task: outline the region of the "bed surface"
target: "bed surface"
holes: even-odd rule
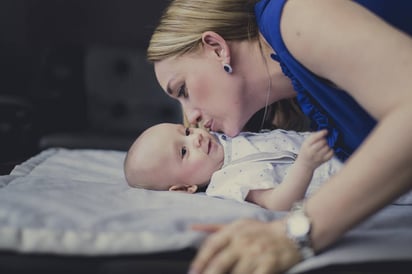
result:
[[[174,252],[188,254],[184,250],[195,250],[206,235],[189,229],[192,223],[205,223],[228,222],[240,218],[253,218],[267,221],[281,217],[285,213],[266,210],[252,204],[247,204],[205,196],[204,194],[189,194],[170,192],[162,192],[131,188],[125,183],[122,166],[125,152],[120,151],[52,148],[44,151],[18,166],[8,175],[0,176],[0,251],[4,254],[17,254],[24,256],[48,254],[50,256],[84,256],[96,258],[123,256],[141,256]],[[398,266],[411,266],[412,256],[412,194],[408,193],[349,233],[339,242],[323,253],[294,267],[289,273],[302,273],[335,265],[343,265],[371,263],[399,262]]]

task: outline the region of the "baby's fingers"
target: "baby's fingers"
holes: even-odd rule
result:
[[[321,129],[323,130],[320,130],[316,132],[315,131],[312,135],[313,140],[315,141],[320,139],[324,139],[327,136],[328,132],[326,129]]]
[[[303,145],[310,147],[322,140],[326,140],[327,130],[322,130],[313,133],[305,140]]]
[[[323,154],[323,161],[327,161],[331,159],[333,157],[334,153],[333,149],[332,149],[329,147],[328,146],[326,150]]]

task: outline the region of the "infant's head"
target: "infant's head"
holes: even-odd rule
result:
[[[149,128],[142,133],[135,141],[130,148],[126,156],[124,167],[125,176],[127,181],[130,186],[156,190],[166,190],[183,191],[193,193],[199,188],[208,184],[213,173],[222,167],[224,160],[224,155],[223,148],[215,136],[203,129],[197,128],[186,128],[180,124],[162,123]]]

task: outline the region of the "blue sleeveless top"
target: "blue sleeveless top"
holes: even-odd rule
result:
[[[290,78],[297,93],[297,100],[302,110],[310,119],[314,130],[327,129],[329,133],[328,138],[329,146],[333,148],[337,157],[344,161],[353,153],[376,125],[376,121],[345,91],[332,86],[309,71],[296,60],[287,49],[283,41],[280,30],[280,20],[283,7],[287,0],[262,0],[257,3],[255,7],[257,22],[260,31],[277,54],[272,54],[272,58],[280,63],[283,73]],[[372,11],[388,22],[410,34],[412,33],[412,21],[409,14],[412,10],[412,1],[398,0],[361,0],[355,1]]]

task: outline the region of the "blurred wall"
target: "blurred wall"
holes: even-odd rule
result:
[[[86,139],[81,143],[83,136],[107,136],[107,145],[100,143],[99,148],[127,148],[131,140],[144,129],[152,124],[164,121],[179,122],[181,116],[179,106],[162,92],[155,78],[152,65],[145,61],[145,53],[151,33],[168,0],[137,1],[133,0],[1,0],[0,8],[0,162],[34,153],[49,146],[70,146],[70,140],[76,140],[81,147],[93,146],[93,138]]]

